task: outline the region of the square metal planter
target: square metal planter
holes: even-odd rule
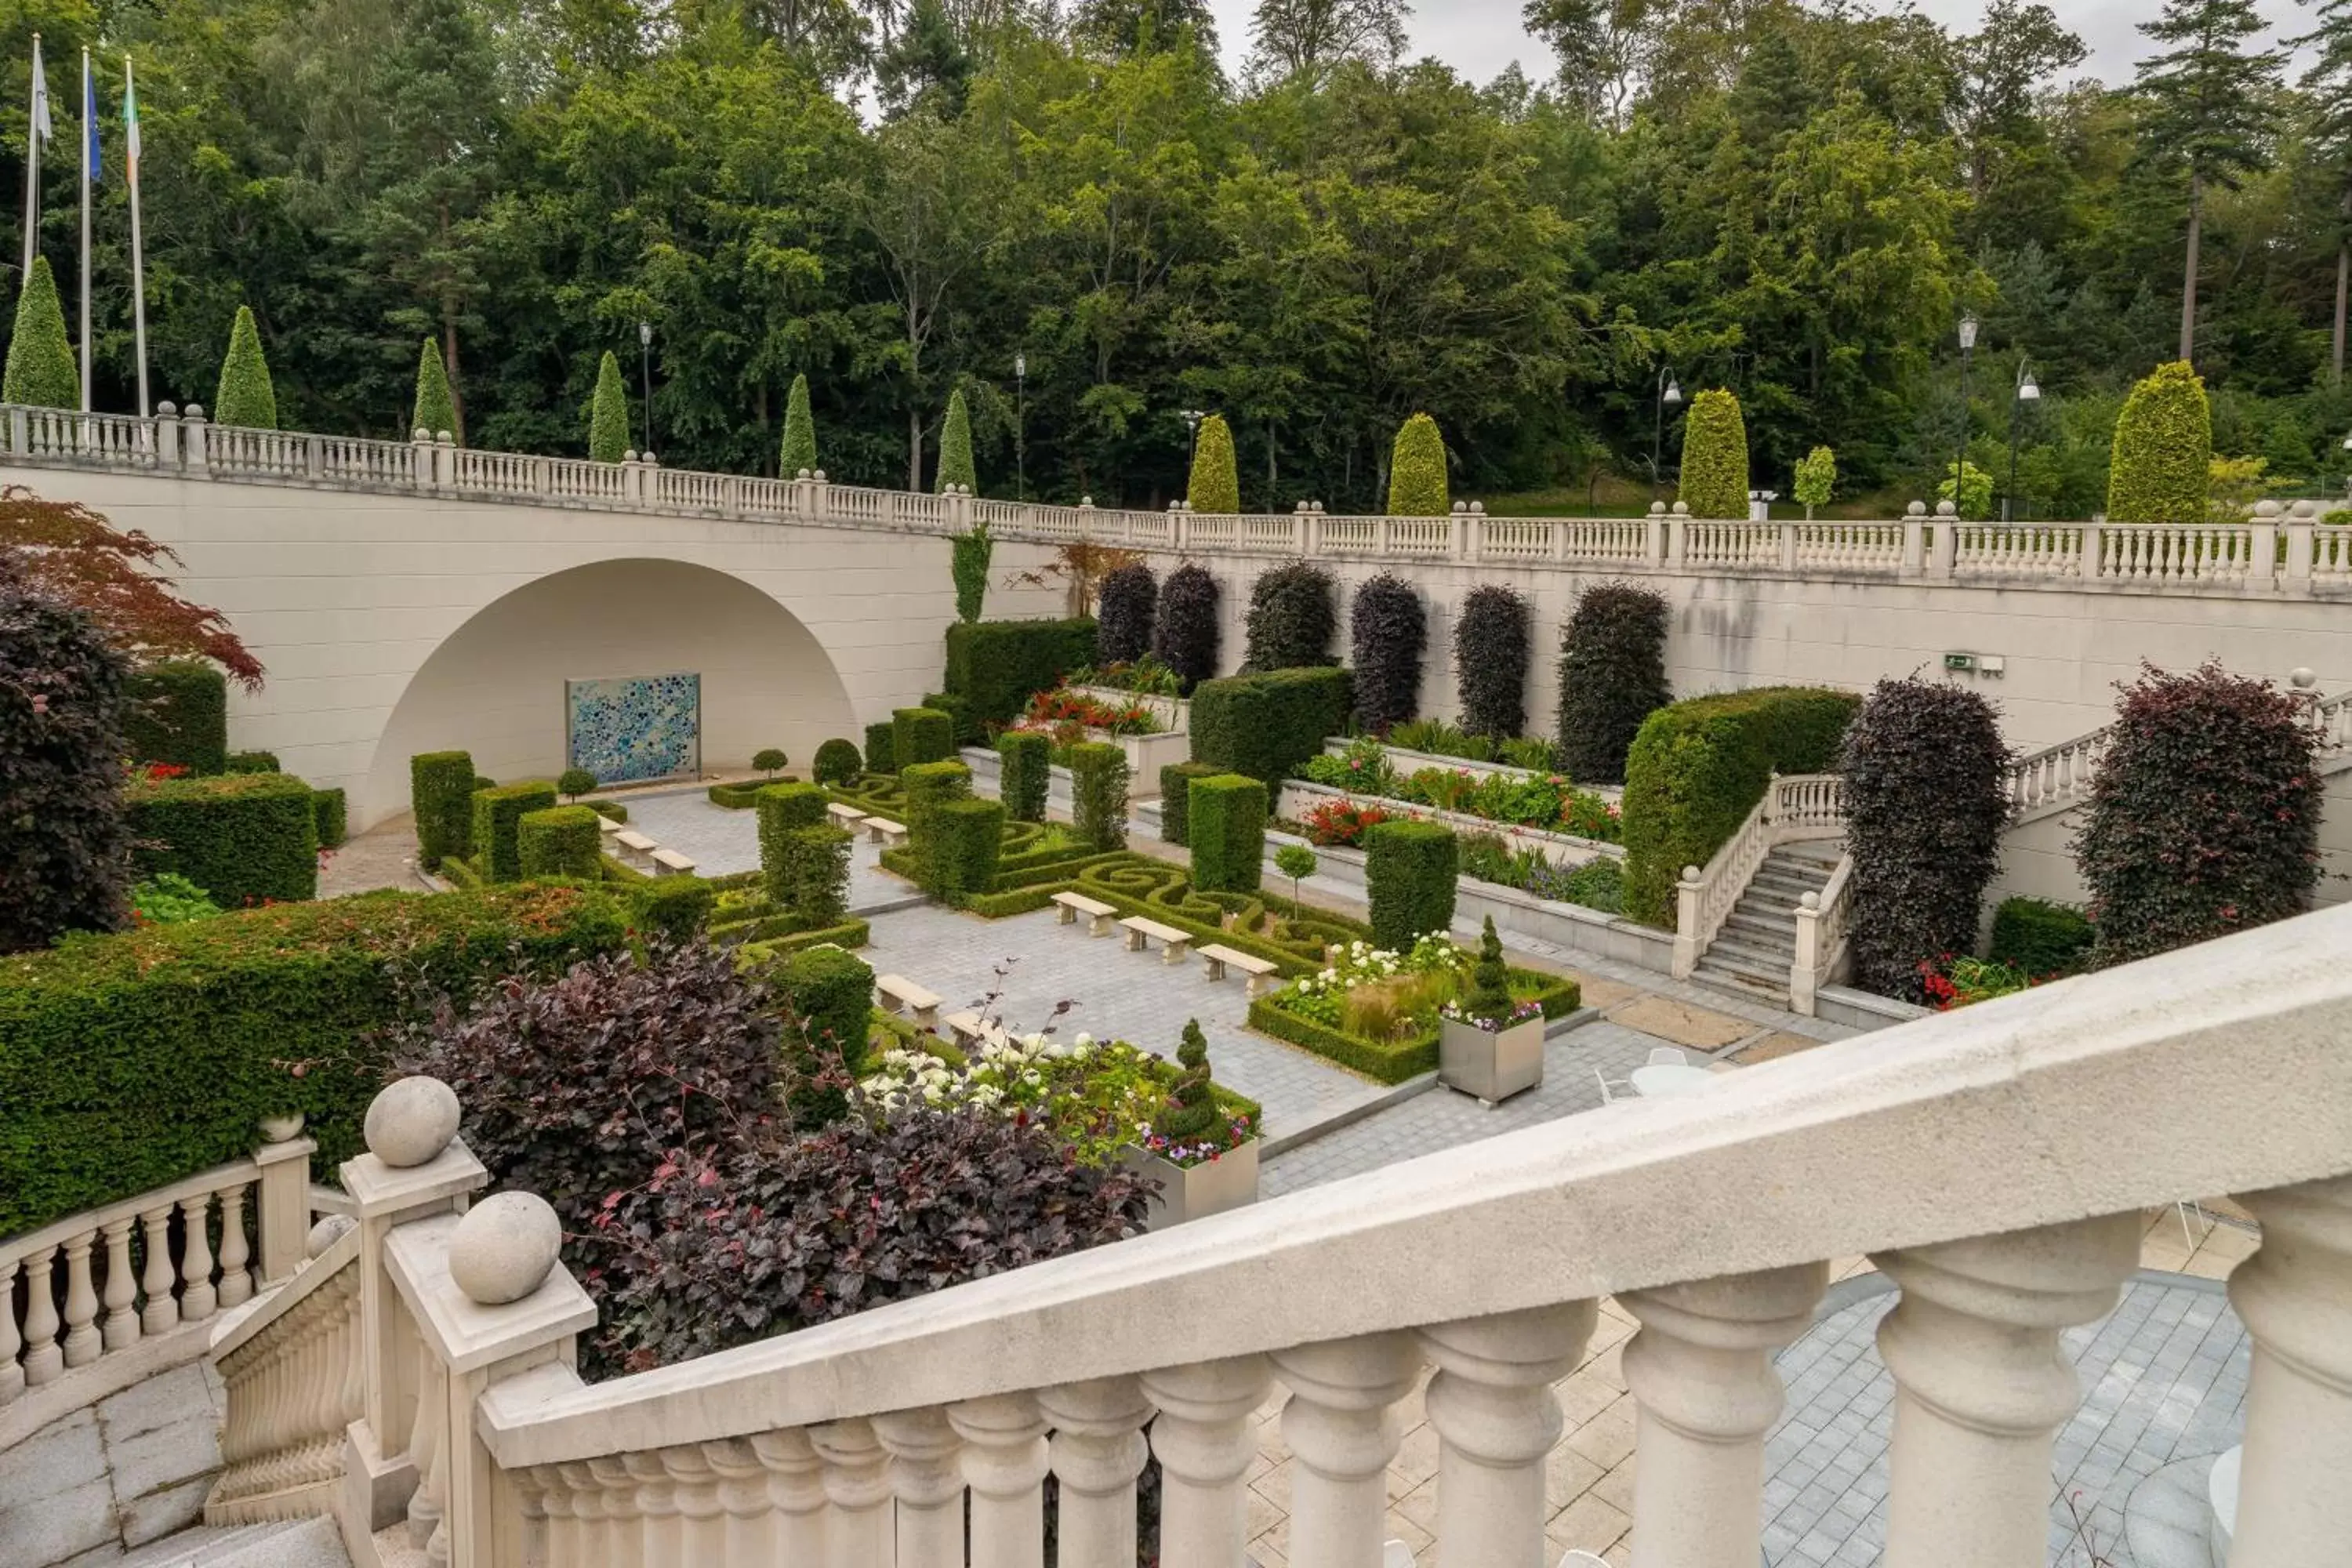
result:
[[[1127,1145],[1122,1155],[1128,1169],[1160,1182],[1161,1192],[1151,1199],[1146,1228],[1154,1230],[1255,1203],[1259,1192],[1259,1140],[1253,1138],[1212,1162],[1183,1168],[1139,1146]]]
[[[1441,1019],[1439,1080],[1447,1087],[1473,1096],[1490,1106],[1541,1083],[1547,1021],[1539,1016],[1496,1033],[1451,1019]]]

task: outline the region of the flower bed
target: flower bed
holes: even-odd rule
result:
[[[1131,775],[1139,781],[1157,781],[1161,766],[1188,759],[1192,747],[1182,714],[1161,711],[1187,707],[1172,698],[1138,698],[1130,694],[1066,685],[1034,694],[1024,714],[1009,728],[1048,735],[1054,765],[1067,769],[1074,746],[1087,741],[1101,741],[1119,745],[1126,755]]]
[[[1577,788],[1564,774],[1497,769],[1475,772],[1466,768],[1433,765],[1404,773],[1396,768],[1380,742],[1367,739],[1352,742],[1339,754],[1326,753],[1307,760],[1298,772],[1303,781],[1343,791],[1428,807],[1446,816],[1545,831],[1595,843],[1615,843],[1621,837],[1618,808],[1599,793]]]
[[[1383,952],[1360,940],[1349,942],[1326,967],[1251,1004],[1250,1026],[1384,1082],[1394,1083],[1436,1069],[1440,1021],[1447,1005],[1458,1001],[1468,986],[1471,957],[1442,932],[1422,937],[1409,952]],[[1580,1006],[1580,989],[1574,981],[1538,972],[1508,970],[1508,986],[1515,1007],[1528,1007],[1548,1019],[1563,1016]]]
[[[1469,836],[1495,837],[1498,831],[1512,845],[1538,851],[1548,859],[1565,868],[1578,866],[1597,858],[1622,858],[1622,845],[1565,832],[1499,823],[1491,818],[1376,796],[1361,796],[1338,787],[1292,780],[1283,784],[1276,815],[1280,820],[1300,824],[1304,834],[1321,845],[1350,845],[1360,842],[1364,829],[1378,821],[1403,819],[1434,821]]]

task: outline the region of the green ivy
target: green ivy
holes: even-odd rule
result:
[[[1701,390],[1693,400],[1685,426],[1679,500],[1687,506],[1692,518],[1740,521],[1748,515],[1749,470],[1748,441],[1739,402],[1727,389]]]
[[[592,460],[609,463],[622,462],[631,447],[630,422],[626,395],[617,358],[608,350],[602,357],[593,395],[589,417],[588,455]]]
[[[2211,416],[2203,382],[2187,361],[2166,363],[2135,385],[2118,416],[2113,439],[2107,508],[2110,521],[2137,523],[2199,523],[2207,521],[2211,447]]]
[[[217,384],[212,418],[218,425],[275,430],[278,426],[277,405],[272,381],[251,308],[239,306]]]
[[[1387,509],[1390,515],[1400,517],[1441,517],[1450,515],[1451,505],[1445,446],[1437,424],[1428,414],[1417,412],[1403,423],[1393,444]]]
[[[78,369],[50,267],[45,256],[37,256],[21,290],[5,364],[5,387],[0,387],[0,399],[12,404],[69,409],[80,407],[80,389]]]
[[[429,334],[422,340],[410,431],[423,430],[433,437],[448,431],[462,443],[453,396],[441,348]]]
[[[780,454],[780,473],[784,479],[796,479],[803,470],[813,473],[820,467],[807,376],[796,374],[790,391]]]
[[[1196,512],[1224,514],[1238,512],[1241,506],[1235,448],[1229,425],[1221,415],[1212,414],[1203,418],[1199,426],[1187,491],[1188,506]]]

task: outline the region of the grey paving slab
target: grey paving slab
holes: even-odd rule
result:
[[[712,805],[699,785],[691,791],[629,796],[630,826],[667,848],[674,848],[695,861],[699,874],[716,877],[759,868],[756,811],[730,809]],[[878,868],[882,847],[861,837],[852,846],[850,902],[853,912],[863,912],[903,900],[913,892],[909,884]]]

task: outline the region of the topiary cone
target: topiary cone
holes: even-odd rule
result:
[[[423,339],[417,371],[415,395],[409,436],[420,428],[435,437],[446,430],[462,444],[454,401],[440,347],[429,334]]]
[[[1402,426],[1394,441],[1387,510],[1391,517],[1441,517],[1449,515],[1451,507],[1444,443],[1436,422],[1425,413],[1416,413]]]
[[[807,376],[803,374],[795,376],[790,390],[780,454],[780,477],[790,480],[804,470],[814,473],[819,465]]]
[[[240,305],[235,320],[227,351],[219,377],[213,413],[214,421],[218,425],[273,430],[278,426],[274,388],[251,308]]]
[[[79,379],[51,269],[45,257],[36,257],[20,293],[0,399],[13,404],[68,409],[79,407]]]
[[[608,350],[602,358],[591,404],[588,450],[591,460],[612,463],[622,462],[629,447],[630,429],[625,394],[616,355]]]
[[[2211,442],[2210,411],[2203,384],[2187,361],[2164,363],[2135,385],[2119,414],[2113,440],[2107,511],[2110,521],[2141,523],[2200,523],[2207,521]]]
[[[977,491],[969,411],[960,387],[950,394],[941,429],[938,477],[940,493],[946,493],[959,487]]]
[[[1223,514],[1239,512],[1240,503],[1235,449],[1230,427],[1222,416],[1212,414],[1203,418],[1199,427],[1188,489],[1188,504],[1193,511]]]

